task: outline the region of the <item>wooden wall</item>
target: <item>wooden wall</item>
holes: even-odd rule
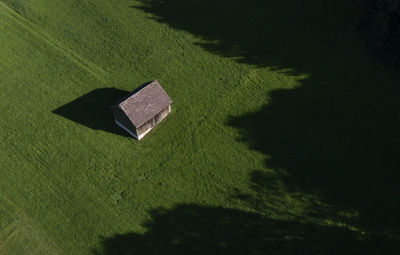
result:
[[[139,136],[147,132],[160,122],[167,116],[171,109],[171,106],[168,106],[148,121],[146,122],[136,129],[137,131],[138,136]]]
[[[161,123],[161,120],[165,118],[168,114],[170,112],[171,106],[169,106],[167,107],[159,113],[158,114],[154,116],[156,126],[160,121]]]
[[[154,118],[152,118],[146,122],[136,129],[137,131],[138,136],[142,135],[144,133],[148,130],[154,127],[155,125]]]

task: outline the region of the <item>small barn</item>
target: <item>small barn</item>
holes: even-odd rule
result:
[[[111,108],[116,124],[138,140],[142,139],[146,134],[166,117],[171,110],[171,100],[157,80],[144,84],[111,106]]]

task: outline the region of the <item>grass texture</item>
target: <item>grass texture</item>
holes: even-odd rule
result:
[[[353,27],[357,13],[350,1],[238,0],[137,0],[51,0],[1,0],[0,8],[0,254],[292,254],[300,252],[307,254],[398,254],[400,238],[400,198],[398,149],[400,144],[399,126],[400,122],[399,75],[388,67],[370,58],[365,48],[355,35]],[[140,142],[133,140],[114,125],[108,106],[135,87],[157,78],[173,101],[171,115]]]

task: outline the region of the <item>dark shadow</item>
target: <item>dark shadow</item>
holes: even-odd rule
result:
[[[113,104],[128,94],[129,92],[113,88],[102,88],[100,89],[96,89],[53,111],[56,114],[75,122],[95,130],[101,130],[122,136],[131,137],[115,124],[110,107]]]
[[[323,86],[312,79],[303,82],[304,86],[291,90],[276,90],[270,94],[270,102],[258,111],[241,116],[231,118],[229,124],[239,129],[241,134],[240,140],[249,144],[251,148],[270,156],[266,162],[266,166],[281,170],[278,178],[285,181],[288,188],[295,192],[300,191],[320,195],[336,212],[354,210],[359,214],[356,221],[352,223],[369,231],[380,233],[390,233],[400,238],[400,186],[399,155],[400,135],[399,131],[400,121],[400,109],[398,89],[387,84],[377,84],[376,80],[350,83],[344,82],[341,76],[331,77],[340,83]],[[257,191],[263,186],[269,186],[268,181],[272,178],[261,178],[262,174],[256,178],[252,177],[252,181]]]
[[[277,169],[277,178],[293,191],[317,195],[331,207],[330,212],[316,212],[316,218],[345,211],[355,211],[358,216],[351,223],[372,233],[400,237],[400,148],[400,80],[399,75],[388,68],[372,61],[367,55],[367,51],[353,34],[357,13],[353,1],[337,0],[328,1],[264,0],[168,0],[141,0],[141,4],[133,7],[150,14],[152,18],[173,28],[186,31],[198,37],[198,45],[215,54],[234,59],[238,62],[271,69],[289,74],[308,74],[307,78],[299,80],[299,86],[293,89],[278,89],[268,94],[268,103],[258,111],[239,116],[232,116],[227,124],[240,130],[240,141],[248,144],[250,148],[267,155],[266,167]],[[257,193],[263,192],[263,187],[270,185],[271,179],[255,171],[252,180]],[[242,195],[243,199],[255,200]]]
[[[140,0],[140,4],[130,7],[139,9],[151,14],[151,18],[168,25],[175,29],[183,30],[195,35],[200,39],[197,44],[203,48],[215,54],[234,59],[239,62],[253,65],[280,68],[294,68],[298,71],[316,71],[308,69],[300,70],[300,65],[315,65],[320,59],[324,60],[327,53],[335,57],[335,51],[342,46],[342,40],[346,39],[347,35],[351,30],[355,14],[352,1],[334,0],[326,2],[315,0],[307,1],[285,0],[221,0],[217,1],[209,0]],[[325,50],[324,55],[318,54],[319,50]]]
[[[131,233],[116,235],[102,240],[102,247],[93,253],[97,255],[116,255],[127,254],[131,255],[162,254],[200,254],[204,255],[215,254],[238,254],[242,255],[277,254],[374,254],[396,254],[398,247],[396,243],[388,239],[375,237],[372,242],[370,236],[360,234],[344,228],[314,225],[305,222],[281,221],[265,218],[260,214],[256,213],[218,207],[207,207],[195,205],[180,205],[168,210],[152,210],[151,215],[151,220],[145,224],[147,231],[143,234]]]

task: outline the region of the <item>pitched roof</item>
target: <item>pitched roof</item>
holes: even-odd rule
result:
[[[139,127],[147,121],[153,117],[172,103],[172,101],[157,80],[149,83],[144,84],[122,99],[115,105],[122,109],[135,126],[135,127]]]

